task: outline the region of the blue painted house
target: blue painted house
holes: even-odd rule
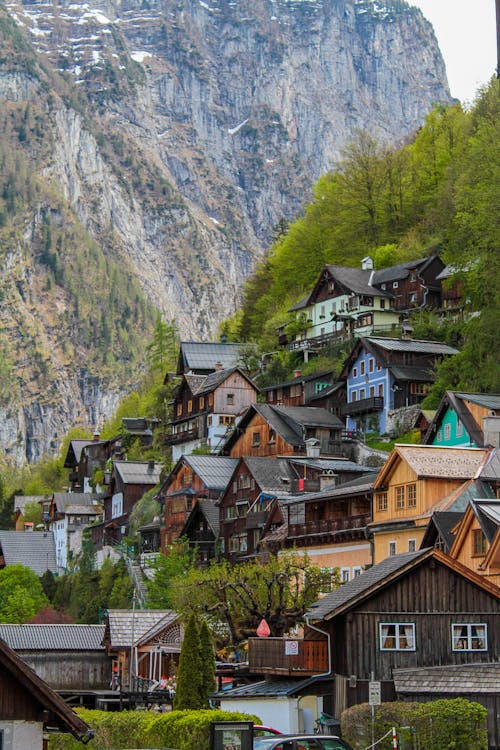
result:
[[[346,381],[347,402],[342,408],[342,415],[346,417],[346,430],[360,430],[384,434],[387,430],[387,419],[389,411],[420,403],[427,393],[434,379],[434,368],[444,357],[456,354],[457,350],[440,342],[414,340],[407,338],[396,339],[377,337],[361,337],[356,343],[344,364],[340,379]]]
[[[431,445],[455,447],[459,446],[468,447],[485,447],[490,444],[499,442],[491,439],[491,423],[497,424],[496,432],[500,431],[500,395],[446,391],[423,440],[424,444]]]

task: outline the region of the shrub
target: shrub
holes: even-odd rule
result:
[[[410,702],[391,702],[383,703],[375,709],[374,734],[377,741],[394,727],[399,730],[398,736],[402,741],[400,747],[438,750],[487,750],[486,709],[479,704],[462,698],[455,699],[441,699],[424,703]],[[341,719],[343,737],[355,748],[367,747],[371,742],[372,729],[371,722],[371,707],[366,702],[352,707],[343,712]],[[393,737],[389,736],[377,745],[377,750],[391,750]]]
[[[132,711],[114,712],[94,711],[78,708],[77,713],[96,734],[87,746],[91,750],[109,750],[113,748],[138,748],[167,747],[179,750],[210,750],[210,726],[212,721],[246,721],[251,720],[260,724],[258,717],[239,713],[216,710],[182,711],[174,711],[159,715],[152,711]],[[82,744],[70,735],[62,734],[50,735],[49,750],[81,750]]]

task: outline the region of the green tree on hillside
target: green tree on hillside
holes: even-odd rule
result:
[[[40,610],[49,604],[48,600],[44,593],[40,579],[31,569],[19,564],[14,564],[6,567],[0,571],[0,621],[6,623],[23,623],[28,621]]]

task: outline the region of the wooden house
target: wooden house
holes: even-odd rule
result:
[[[486,447],[489,443],[498,446],[498,435],[500,431],[500,395],[446,391],[427,430],[422,442],[429,445],[446,446],[459,446]]]
[[[371,520],[374,472],[338,485],[333,484],[316,492],[301,492],[288,497],[278,495],[278,503],[271,513],[263,530],[260,547],[275,554],[292,548],[298,554],[307,554],[312,564],[326,571],[339,570],[341,582],[345,582],[361,574],[365,567],[372,564],[372,551],[366,528]]]
[[[103,489],[95,485],[95,472],[105,472],[103,485],[110,476],[104,471],[109,469],[112,460],[124,458],[124,451],[119,436],[106,440],[100,440],[98,432],[91,440],[74,440],[70,442],[63,467],[70,469],[69,478],[71,491],[89,493]]]
[[[434,380],[434,367],[445,357],[456,354],[457,350],[440,342],[413,340],[409,338],[398,339],[374,337],[360,337],[346,359],[339,379],[346,382],[347,403],[342,406],[341,413],[346,419],[346,431],[369,431],[384,434],[390,430],[389,419],[390,412],[401,408],[419,404],[424,398]]]
[[[147,684],[155,684],[160,681],[162,674],[168,677],[176,675],[183,635],[183,629],[179,615],[171,610],[123,610],[109,609],[107,615],[104,638],[105,651],[113,660],[114,672],[118,674],[118,681],[120,686],[134,689],[139,679]]]
[[[62,694],[82,693],[86,691],[95,692],[108,689],[111,681],[111,659],[106,655],[103,643],[105,629],[104,625],[71,624],[0,624],[0,638],[8,644],[38,676],[52,688]]]
[[[219,503],[219,515],[223,556],[232,562],[237,562],[256,556],[262,532],[278,494],[290,494],[297,488],[298,475],[285,458],[272,458],[247,456],[241,458],[237,464],[225,491],[221,496]]]
[[[418,549],[420,545],[431,515],[436,511],[465,510],[466,500],[460,508],[455,503],[488,458],[488,450],[473,448],[444,448],[416,445],[396,445],[378,475],[373,486],[374,491],[373,520],[369,527],[374,549],[374,564],[389,556]]]
[[[341,455],[343,423],[336,416],[323,409],[315,407],[280,407],[267,404],[253,404],[246,412],[224,444],[223,453],[233,457],[252,456],[267,457],[308,455],[308,446],[314,447],[315,455]]]
[[[180,532],[180,536],[187,541],[190,548],[196,552],[198,566],[202,567],[206,566],[213,560],[221,556],[219,507],[216,502],[207,498],[197,498]]]
[[[165,525],[162,531],[162,551],[167,551],[169,546],[179,537],[191,512],[198,501],[217,500],[225,490],[237,464],[237,460],[227,457],[204,455],[187,455],[180,458],[169,475],[163,483],[158,494],[160,502],[164,507]]]
[[[136,503],[141,499],[146,492],[152,489],[159,483],[161,467],[152,460],[146,462],[132,461],[114,461],[110,481],[104,501],[104,520],[100,523],[92,525],[90,532],[92,540],[99,550],[106,545],[119,543],[128,533],[128,522],[129,516]]]
[[[74,713],[61,697],[40,678],[4,641],[0,639],[0,659],[2,666],[0,673],[0,746],[5,750],[48,750],[47,732],[59,732],[70,733],[79,740],[87,742],[94,736],[86,723]]]
[[[218,369],[208,375],[185,374],[173,393],[171,431],[166,440],[167,444],[172,446],[172,457],[174,461],[198,448],[205,447],[212,453],[218,453],[227,435],[233,428],[237,417],[257,400],[258,388],[240,368]]]
[[[265,397],[265,403],[280,406],[305,406],[309,405],[311,401],[316,399],[322,391],[332,386],[333,382],[333,371],[327,371],[322,372],[311,375],[304,376],[300,370],[295,370],[293,378],[287,381],[265,387],[260,390]]]
[[[177,377],[186,374],[193,374],[206,376],[218,369],[228,369],[237,366],[240,356],[240,350],[241,344],[236,343],[216,342],[204,342],[180,341],[179,353],[176,372]]]
[[[369,681],[381,682],[381,701],[392,701],[407,693],[398,681],[402,671],[411,672],[414,693],[425,696],[425,700],[460,695],[482,703],[488,708],[489,747],[498,748],[500,744],[498,713],[500,706],[500,630],[498,626],[500,606],[500,588],[434,548],[390,557],[321,599],[308,612],[307,623],[326,633],[330,654],[331,677],[322,678],[329,681],[332,700],[326,707],[327,711],[337,717],[349,706],[368,701]],[[440,687],[440,670],[453,669],[459,679],[450,695]],[[278,666],[284,659],[282,650],[275,660],[267,663]],[[249,652],[249,662],[252,669],[252,649],[260,646],[252,642]],[[428,668],[434,668],[436,680],[429,680]],[[496,677],[483,683],[488,670]],[[467,681],[460,679],[461,667],[467,675]]]
[[[455,527],[454,541],[450,550],[450,556],[500,586],[500,500],[486,499],[488,500],[471,499],[467,508],[460,521]]]

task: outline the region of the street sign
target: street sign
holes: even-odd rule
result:
[[[369,681],[369,704],[373,706],[381,704],[381,685],[380,681]]]

